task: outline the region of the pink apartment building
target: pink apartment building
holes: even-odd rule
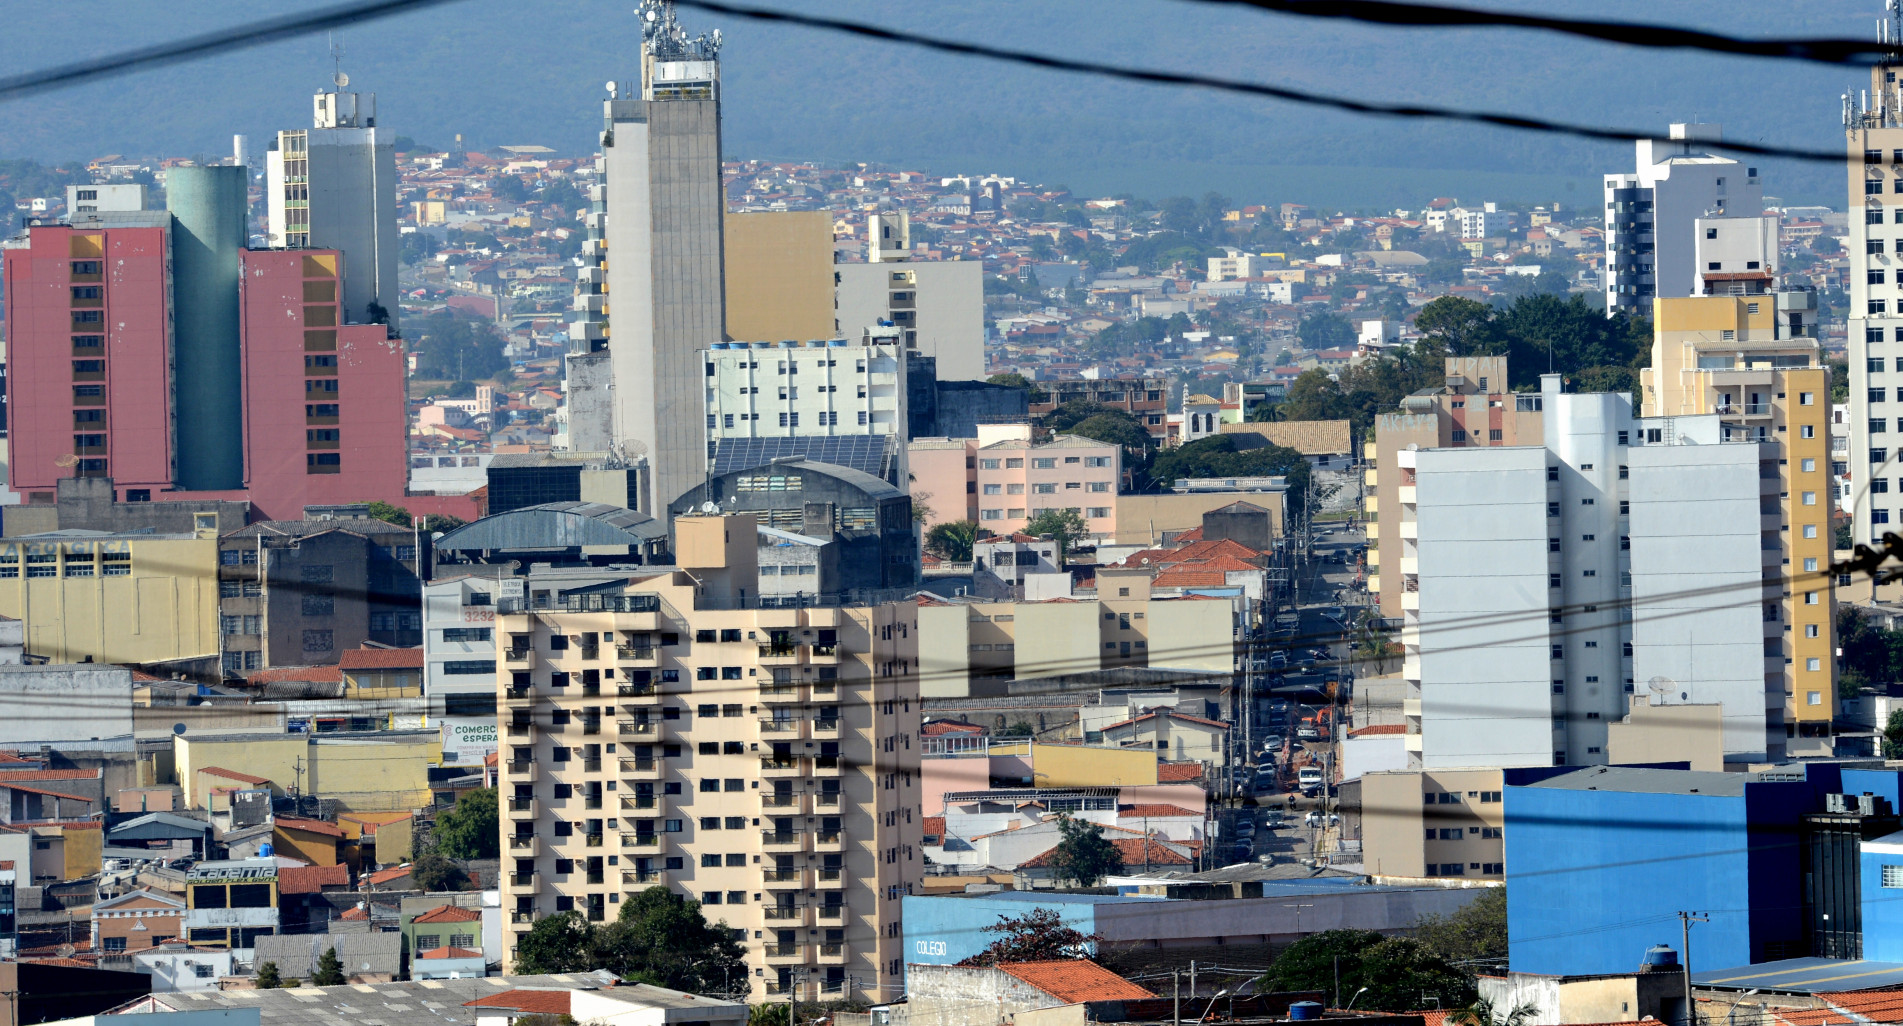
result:
[[[1004,536],[1023,529],[1030,520],[1049,508],[1072,508],[1083,518],[1093,538],[1114,538],[1117,489],[1121,473],[1120,448],[1113,444],[1072,435],[1059,435],[1046,444],[1033,444],[1029,424],[980,425],[978,439],[923,438],[911,441],[908,450],[914,500],[930,508],[925,527],[965,518],[976,521],[981,529]]]

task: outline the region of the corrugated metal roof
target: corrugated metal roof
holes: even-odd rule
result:
[[[613,546],[642,546],[666,536],[666,525],[646,515],[623,507],[591,502],[555,502],[511,510],[485,517],[445,534],[437,543],[437,549],[515,551],[541,549],[566,549],[592,545]]]

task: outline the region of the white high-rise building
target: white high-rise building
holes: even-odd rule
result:
[[[592,198],[591,237],[576,299],[579,317],[567,362],[567,425],[571,449],[608,452],[629,462],[647,460],[646,484],[638,498],[642,511],[661,516],[674,499],[704,480],[707,454],[700,399],[702,372],[700,353],[725,340],[723,231],[725,207],[721,176],[718,34],[689,38],[667,0],[647,0],[639,7],[645,34],[639,82],[609,83],[601,138],[603,183]]]
[[[1849,169],[1848,237],[1850,298],[1847,329],[1849,380],[1847,470],[1855,543],[1877,542],[1885,532],[1902,530],[1892,518],[1903,481],[1894,481],[1897,464],[1893,430],[1903,428],[1903,335],[1903,229],[1903,91],[1895,80],[1903,65],[1889,64],[1871,68],[1870,88],[1853,97],[1846,93],[1844,111]]]
[[[376,125],[375,94],[320,90],[313,98],[313,128],[280,131],[266,161],[267,238],[272,247],[333,249],[344,252],[342,315],[348,323],[397,322],[399,249],[393,133]]]
[[[935,360],[938,381],[980,380],[985,376],[983,273],[981,261],[913,261],[908,215],[902,211],[869,215],[867,263],[836,265],[836,329],[845,333],[870,324],[888,323],[903,331],[905,346]]]
[[[1774,503],[1778,479],[1761,477],[1761,444],[1725,442],[1718,415],[1640,419],[1624,393],[1567,394],[1547,375],[1540,396],[1545,445],[1412,450],[1399,452],[1402,600],[1410,763],[1416,768],[1606,764],[1610,724],[1625,717],[1636,694],[1656,705],[1720,706],[1726,761],[1758,761],[1784,753],[1783,664],[1775,615],[1768,624],[1755,598],[1767,574],[1780,575],[1775,548],[1767,566],[1761,538],[1761,497],[1768,485]]]
[[[718,465],[723,447],[738,458],[749,448],[744,439],[808,439],[801,449],[824,461],[845,464],[903,485],[908,479],[905,466],[906,443],[909,437],[908,354],[899,329],[887,326],[865,329],[859,340],[840,339],[799,342],[719,343],[701,355],[705,362],[706,425],[710,456]],[[830,458],[824,439],[854,436],[881,439],[884,444],[861,454],[860,459]],[[753,445],[758,461],[792,453]]]
[[[1651,298],[1699,295],[1696,250],[1698,218],[1758,217],[1763,211],[1762,191],[1757,169],[1703,149],[1718,142],[1722,133],[1718,125],[1676,123],[1670,126],[1670,140],[1639,140],[1636,144],[1636,169],[1633,173],[1604,175],[1606,266],[1604,277],[1608,316],[1619,310],[1648,314]]]

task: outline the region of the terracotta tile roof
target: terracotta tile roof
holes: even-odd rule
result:
[[[286,817],[275,817],[275,823],[277,827],[342,838],[346,836],[342,830],[333,824],[317,820]]]
[[[57,966],[88,969],[97,969],[98,967],[96,959],[85,959],[62,957],[51,957],[49,958],[34,958],[22,960],[38,965]]]
[[[1156,588],[1213,587],[1220,587],[1227,583],[1222,571],[1197,569],[1166,569],[1155,577],[1151,584]]]
[[[1155,997],[1153,993],[1086,959],[1034,962],[1000,963],[997,969],[1066,1003],[1072,1004],[1091,1001],[1137,1000]]]
[[[926,835],[943,837],[946,830],[946,817],[939,816],[935,817],[923,817],[922,826],[922,833]]]
[[[1201,816],[1194,811],[1170,804],[1154,803],[1141,803],[1137,804],[1118,805],[1118,818]]]
[[[1134,866],[1191,866],[1190,859],[1153,838],[1139,836],[1134,838],[1118,838],[1110,840],[1122,855],[1126,868]],[[1050,849],[1021,863],[1018,868],[1050,868],[1056,849],[1055,845]]]
[[[342,920],[362,921],[370,919],[370,915],[366,907],[357,906],[346,910],[337,917]]]
[[[64,769],[60,770],[19,770],[0,768],[0,784],[10,784],[14,782],[40,782],[56,780],[94,780],[100,778],[101,770]]]
[[[1175,720],[1201,724],[1226,729],[1230,726],[1223,722],[1167,710],[1155,710],[1133,718],[1108,725],[1103,728],[1105,730],[1137,723],[1153,718],[1160,714],[1165,715]]]
[[[40,761],[21,757],[17,752],[9,751],[0,751],[0,765],[13,764],[38,765]]]
[[[251,672],[244,679],[250,685],[289,682],[338,682],[342,679],[340,667],[334,665],[303,666],[270,668]]]
[[[421,959],[443,959],[484,958],[483,951],[456,947],[443,947],[426,951],[416,956]]]
[[[1174,763],[1159,762],[1157,769],[1158,783],[1183,783],[1201,780],[1205,770],[1201,764],[1192,762]]]
[[[926,723],[921,727],[921,735],[926,737],[959,734],[971,735],[976,734],[980,735],[985,733],[985,728],[973,724],[957,721],[939,720]]]
[[[1827,1001],[1835,1008],[1879,1022],[1890,1022],[1903,1021],[1903,991],[1891,990],[1868,990],[1870,991],[1829,992],[1816,995]]]
[[[8,780],[0,779],[0,788],[21,791],[91,803],[99,802],[98,798],[45,788],[18,784]]]
[[[1224,554],[1242,560],[1258,559],[1264,554],[1260,552],[1229,539],[1201,540],[1175,550],[1164,550],[1170,552],[1174,561],[1208,560]]]
[[[239,772],[221,767],[215,766],[200,767],[197,772],[257,785],[265,785],[271,783],[267,778]]]
[[[1203,528],[1199,525],[1177,535],[1176,540],[1181,543],[1185,543],[1203,540]]]
[[[504,1008],[531,1014],[567,1015],[570,1010],[570,990],[535,990],[513,989],[464,1003],[464,1007]]]
[[[1424,1026],[1446,1026],[1446,1021],[1451,1012],[1444,1009],[1431,1009],[1427,1010],[1413,1011],[1404,1014],[1421,1017],[1424,1021]]]
[[[340,656],[339,665],[340,670],[383,669],[421,669],[424,665],[423,649],[419,647],[391,649],[361,648],[343,651]]]
[[[1407,732],[1404,724],[1389,724],[1387,725],[1374,725],[1366,726],[1349,731],[1347,737],[1358,737],[1384,735],[1403,735]]]
[[[482,917],[479,910],[446,904],[428,910],[414,917],[412,923],[465,922],[480,921]]]
[[[325,886],[349,887],[348,867],[342,864],[327,866],[281,867],[278,872],[279,890],[281,894],[320,893]]]
[[[1347,420],[1325,421],[1255,422],[1219,425],[1220,432],[1227,434],[1256,434],[1269,443],[1294,449],[1305,455],[1346,454],[1352,450],[1351,422]]]
[[[406,865],[378,871],[363,876],[363,882],[367,884],[381,884],[408,877],[411,872],[411,867]]]

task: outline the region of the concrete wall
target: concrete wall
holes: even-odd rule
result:
[[[1180,532],[1201,526],[1203,513],[1240,500],[1271,510],[1278,535],[1284,530],[1284,495],[1280,492],[1199,492],[1182,494],[1138,495],[1116,495],[1116,545],[1159,545],[1165,532]]]
[[[1048,994],[995,968],[970,968],[907,962],[905,981],[905,1003],[894,1007],[893,1021],[920,1026],[991,1026],[1020,1012],[1055,1007],[1062,1003]]]
[[[1716,772],[1725,770],[1726,759],[1722,707],[1716,704],[1694,705],[1652,705],[1650,697],[1636,694],[1632,698],[1627,719],[1608,724],[1608,759],[1614,765],[1652,764],[1684,761],[1691,770]]]
[[[1486,872],[1487,865],[1503,862],[1503,839],[1485,837],[1480,830],[1502,828],[1505,818],[1504,804],[1495,798],[1502,790],[1502,772],[1496,769],[1397,771],[1375,772],[1361,776],[1360,830],[1366,871],[1379,877],[1422,878],[1444,875],[1440,868],[1452,863],[1462,867],[1462,876],[1498,879],[1500,874]],[[1459,839],[1441,839],[1440,830],[1459,830]],[[1436,833],[1434,839],[1425,839],[1428,831]]]
[[[1192,598],[1152,600],[1147,605],[1148,667],[1208,671],[1214,674],[1226,674],[1235,670],[1233,610],[1227,601]]]
[[[838,275],[835,318],[838,332],[850,336],[864,327],[892,317],[895,309],[889,302],[891,273],[910,274],[915,277],[915,315],[916,347],[923,355],[937,359],[937,374],[940,381],[977,380],[985,377],[983,283],[983,265],[976,261],[841,264],[834,268]]]
[[[26,622],[26,652],[57,662],[77,662],[83,659],[104,663],[149,664],[170,660],[215,657],[219,650],[218,622],[217,539],[169,537],[46,541],[0,541],[0,574],[4,574],[8,555],[24,571],[23,559],[57,553],[61,567],[99,557],[90,576],[0,578],[0,613]],[[131,554],[129,574],[104,576],[108,561],[106,555]]]
[[[32,747],[44,742],[100,740],[133,733],[132,683],[130,670],[112,666],[56,665],[24,666],[0,666],[0,699],[11,714],[0,718],[0,748]]]
[[[1036,787],[1109,786],[1153,786],[1157,784],[1157,753],[1145,750],[1087,746],[1033,744],[1032,749],[1032,770]]]
[[[830,214],[824,211],[770,212],[728,212],[725,221],[725,284],[727,331],[734,339],[750,341],[806,340],[835,338],[835,318],[832,300],[834,254]],[[853,336],[864,325],[853,325]]]

